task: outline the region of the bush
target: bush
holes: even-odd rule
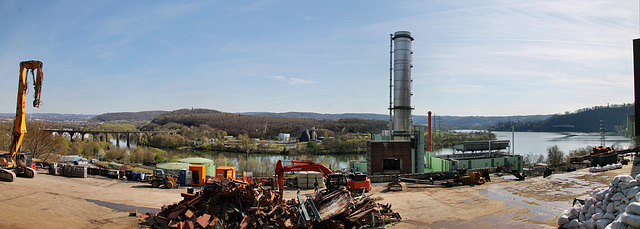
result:
[[[564,153],[561,151],[559,149],[557,145],[555,145],[547,148],[548,154],[547,158],[551,167],[560,167],[564,162]]]

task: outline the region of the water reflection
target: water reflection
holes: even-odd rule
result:
[[[319,155],[290,155],[268,154],[236,153],[216,151],[209,151],[190,149],[161,149],[172,155],[180,155],[184,157],[202,157],[211,159],[215,161],[228,161],[235,166],[239,166],[239,159],[254,158],[263,163],[268,163],[274,165],[279,160],[310,160],[325,164],[333,170],[348,169],[350,160],[365,160],[365,154],[341,154]],[[127,146],[127,139],[120,138],[119,147],[123,148]],[[130,145],[131,151],[138,147],[137,141],[132,141]],[[111,137],[110,141],[113,147],[117,145],[117,140]]]
[[[512,145],[512,149],[507,150],[513,151],[516,155],[537,154],[547,155],[547,148],[557,145],[560,150],[566,154],[567,154],[572,150],[576,150],[580,148],[592,147],[601,145],[600,133],[565,133],[543,132],[513,132],[505,132],[497,131],[492,133],[496,134],[497,140],[513,140]],[[605,136],[605,146],[611,146],[614,144],[622,148],[628,148],[631,144],[630,139],[623,136],[609,134]],[[451,148],[434,151],[438,154],[451,154],[454,152]]]

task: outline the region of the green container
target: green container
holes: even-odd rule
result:
[[[601,166],[605,166],[609,164],[614,164],[618,162],[618,159],[617,154],[613,154],[609,155],[605,155],[601,156],[591,157],[591,166],[595,166],[599,165]]]

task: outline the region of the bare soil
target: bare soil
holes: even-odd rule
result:
[[[450,187],[446,188],[438,185],[408,184],[406,191],[386,191],[386,183],[373,184],[372,191],[366,194],[382,197],[381,204],[392,203],[392,209],[403,217],[403,221],[385,226],[389,228],[548,228],[557,227],[556,222],[562,211],[570,207],[574,198],[583,198],[596,188],[606,187],[614,176],[622,174],[630,174],[631,165],[625,166],[621,169],[593,174],[584,169],[569,173],[555,174],[548,178],[536,177],[521,181],[509,180],[492,174],[492,181],[483,185]],[[146,183],[121,181],[99,177],[81,178],[72,178],[50,175],[44,170],[38,170],[39,174],[34,179],[18,178],[13,182],[0,182],[0,215],[4,217],[0,222],[0,228],[137,228],[138,217],[130,217],[129,213],[137,209],[142,212],[161,207],[181,200],[180,192],[185,192],[185,187],[177,189],[155,189]],[[297,190],[285,190],[285,199],[295,198]],[[311,195],[314,190],[302,190],[301,195]]]

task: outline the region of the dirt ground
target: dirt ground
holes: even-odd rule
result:
[[[620,174],[630,174],[631,165],[625,166],[621,169],[599,173],[590,173],[585,169],[569,173],[555,174],[547,178],[537,177],[521,181],[510,180],[511,176],[502,177],[492,174],[492,182],[483,185],[450,187],[446,188],[437,185],[409,184],[405,191],[390,192],[386,190],[386,184],[373,184],[373,190],[368,194],[382,197],[381,204],[391,203],[393,211],[400,213],[404,221],[386,226],[388,228],[553,228],[561,212],[570,207],[573,198],[583,198],[596,188],[606,187],[613,177]],[[129,213],[137,210],[143,212],[160,208],[164,205],[181,201],[180,192],[184,192],[185,188],[168,190],[151,188],[149,184],[137,182],[127,182],[104,178],[72,178],[50,175],[44,170],[39,170],[39,174],[34,179],[20,178],[13,182],[0,182],[0,215],[4,216],[0,223],[0,228],[137,228],[137,217],[130,217]],[[296,196],[296,190],[285,190],[285,198],[290,199]],[[304,190],[301,194],[311,194],[313,190]]]

